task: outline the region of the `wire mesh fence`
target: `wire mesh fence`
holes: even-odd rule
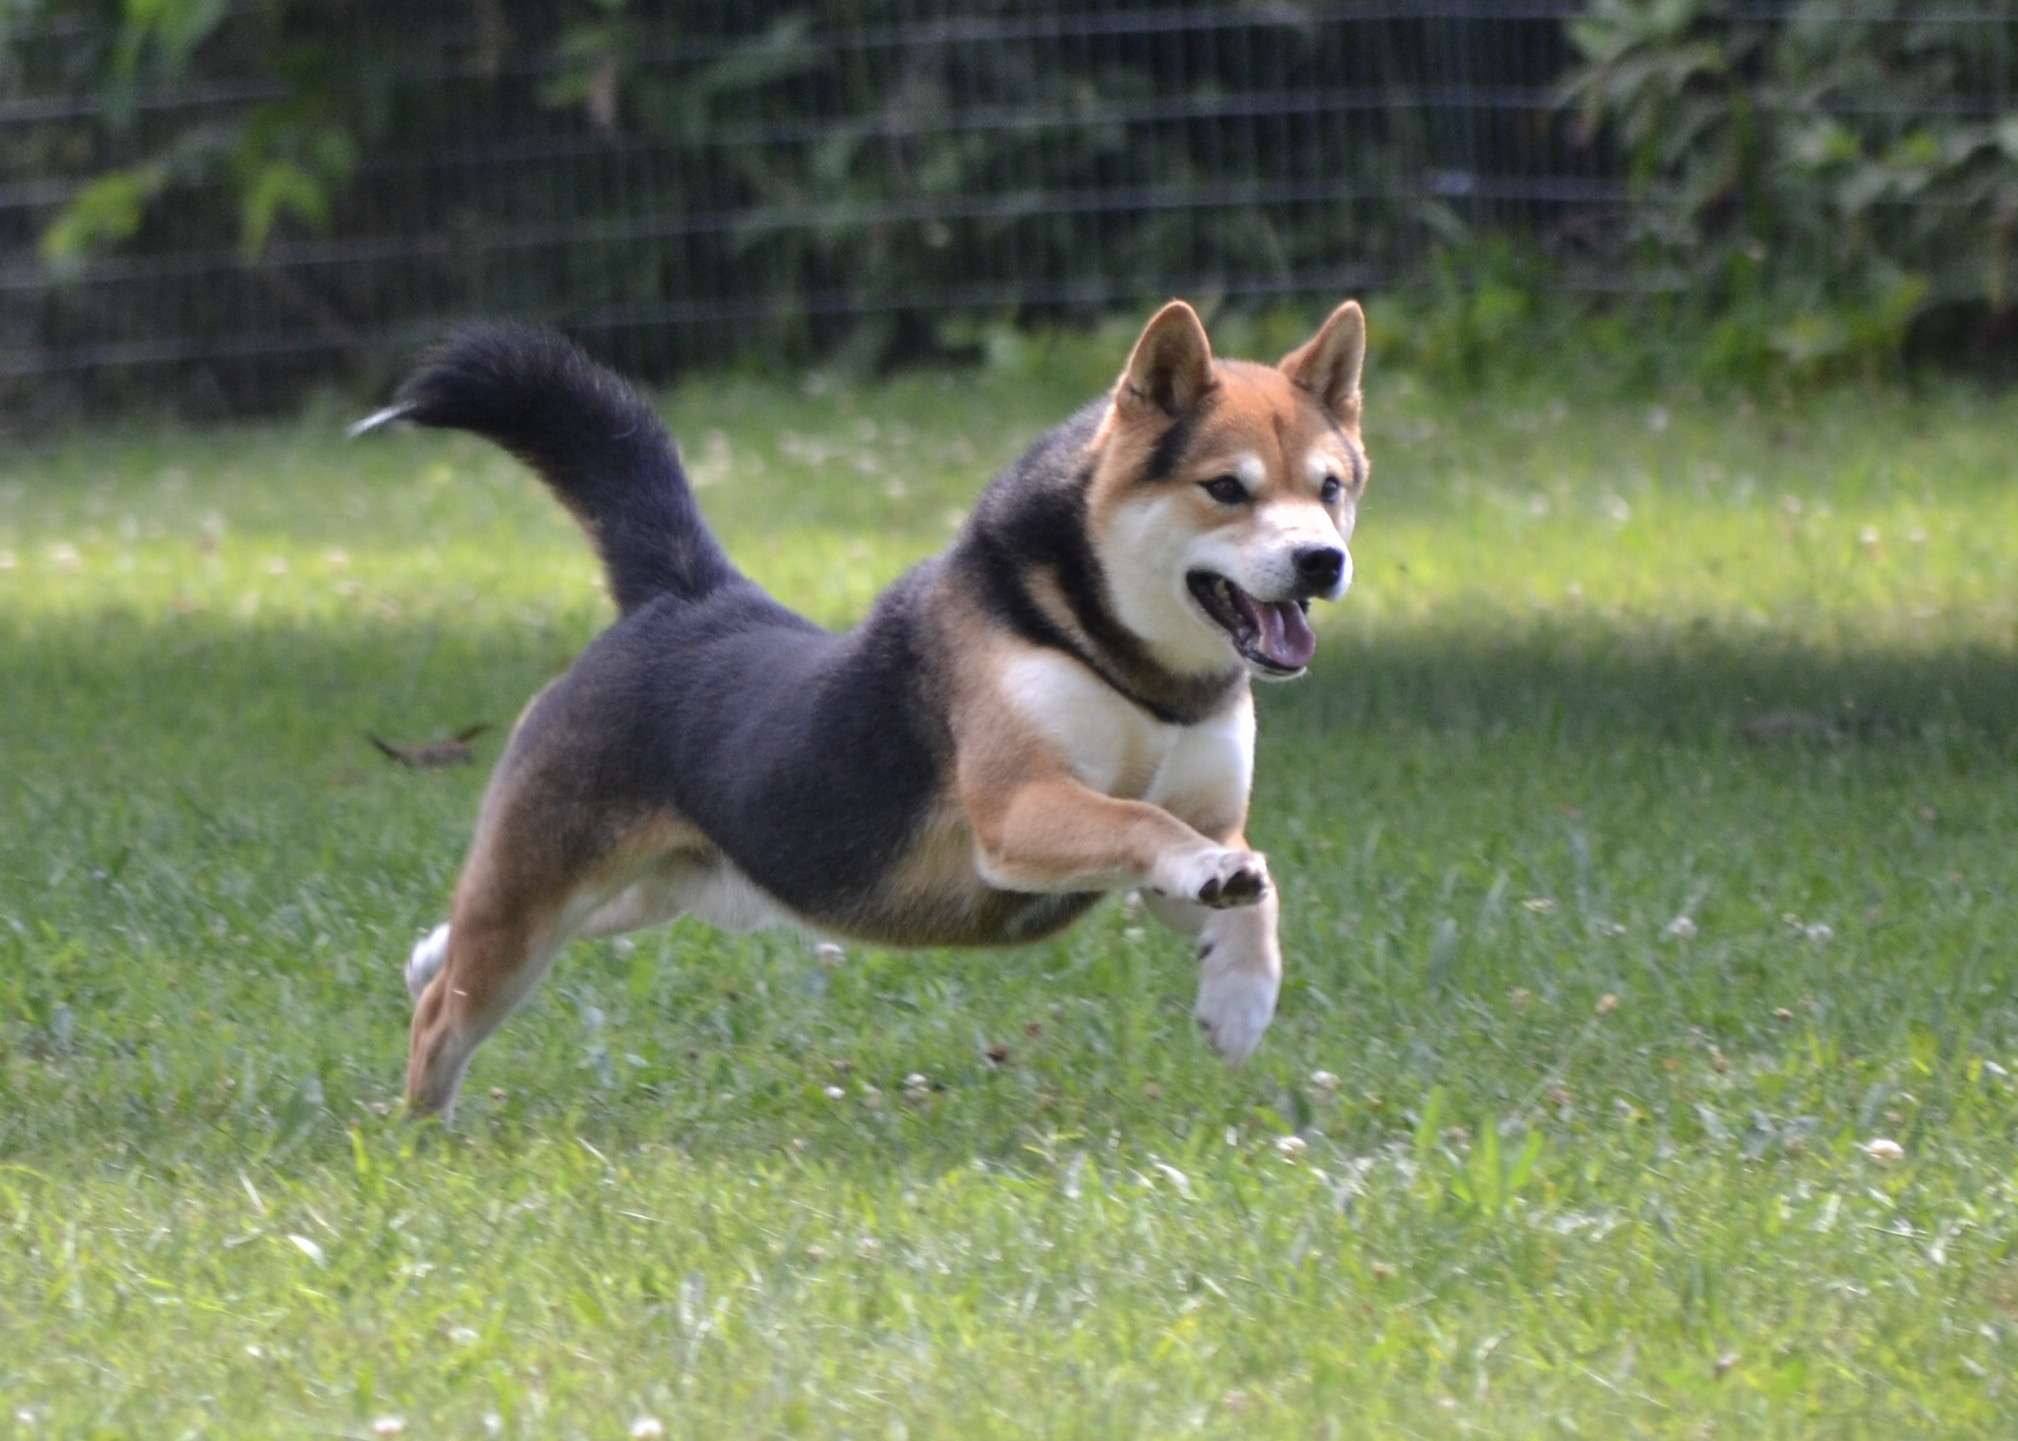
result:
[[[1582,285],[1621,283],[1607,258],[1649,190],[1629,185],[1616,144],[1563,100],[1572,0],[1186,4],[1155,0],[861,0],[790,4],[759,0],[569,7],[493,0],[442,6],[352,1],[230,7],[174,82],[95,85],[121,39],[93,7],[33,15],[7,32],[0,82],[0,406],[18,415],[142,400],[228,413],[272,406],[322,377],[370,375],[459,315],[511,314],[559,321],[623,367],[654,377],[758,346],[797,357],[844,347],[883,359],[942,352],[991,323],[1087,317],[1175,292],[1239,302],[1362,291],[1406,273],[1453,236],[1516,231]],[[1984,34],[1987,76],[1957,89],[1956,104],[2000,114],[2010,62],[2008,6],[1933,17]],[[84,194],[115,244],[51,245]],[[127,194],[89,186],[120,167],[137,178]]]

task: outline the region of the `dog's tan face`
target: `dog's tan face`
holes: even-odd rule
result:
[[[1214,359],[1198,316],[1183,302],[1173,302],[1153,317],[1137,342],[1095,442],[1096,464],[1089,492],[1089,524],[1116,614],[1170,669],[1186,674],[1221,669],[1235,655],[1256,675],[1285,679],[1302,673],[1316,647],[1305,613],[1312,599],[1338,599],[1352,582],[1349,542],[1369,466],[1360,438],[1360,374],[1364,352],[1364,319],[1356,302],[1342,304],[1313,338],[1274,366]]]

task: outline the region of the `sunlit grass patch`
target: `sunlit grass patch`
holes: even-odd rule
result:
[[[1459,403],[1370,376],[1374,468],[1350,599],[1323,617],[1315,678],[1265,690],[1253,834],[1282,882],[1288,975],[1279,1022],[1252,1066],[1229,1075],[1192,1035],[1184,948],[1117,904],[1054,944],[1000,954],[823,953],[790,936],[722,937],[696,925],[570,950],[541,994],[476,1060],[459,1133],[409,1129],[390,1115],[404,1053],[404,954],[440,913],[501,728],[607,617],[592,559],[563,516],[511,462],[461,438],[403,434],[345,446],[338,422],[88,437],[0,458],[0,1416],[26,1435],[445,1435],[665,1435],[2008,1436],[2018,1329],[2018,1020],[2011,836],[2018,833],[2018,494],[2008,482],[2012,403],[1970,394],[1821,396],[1796,408],[1580,406],[1546,392]],[[698,385],[668,402],[707,509],[752,574],[836,625],[949,534],[985,476],[1076,395],[982,376],[836,388]],[[481,721],[474,768],[391,767],[364,736],[425,743]]]

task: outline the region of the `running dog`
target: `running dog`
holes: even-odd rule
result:
[[[412,1113],[448,1113],[473,1050],[523,1000],[570,937],[612,935],[691,914],[730,930],[779,922],[889,947],[1028,943],[1068,925],[1106,892],[1139,887],[1156,916],[1195,941],[1202,969],[1195,1019],[1229,1062],[1249,1056],[1272,1018],[1279,990],[1278,902],[1265,860],[1244,839],[1255,729],[1250,679],[1300,676],[1316,650],[1307,606],[1342,596],[1353,577],[1347,545],[1370,468],[1360,434],[1364,315],[1349,301],[1276,366],[1216,358],[1195,310],[1174,300],[1147,322],[1114,388],[1044,435],[985,489],[952,546],[895,581],[856,628],[838,636],[798,616],[739,573],[702,520],[672,441],[636,392],[554,333],[501,324],[463,330],[425,359],[388,407],[353,427],[356,434],[394,420],[473,431],[534,468],[597,547],[619,616],[522,714],[490,779],[447,922],[413,949],[406,978],[415,1001],[405,1095]]]

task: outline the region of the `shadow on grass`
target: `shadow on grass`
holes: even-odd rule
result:
[[[1582,623],[1492,633],[1449,627],[1414,627],[1372,636],[1326,635],[1310,678],[1288,686],[1259,686],[1265,738],[1293,731],[1358,737],[1528,736],[1572,742],[1627,738],[1683,746],[1722,742],[1858,744],[1960,739],[2007,749],[2018,731],[2018,655],[1979,643],[1823,650],[1766,633],[1742,636],[1707,628],[1662,633]],[[381,622],[365,618],[297,625],[193,615],[160,619],[115,612],[37,622],[27,633],[0,637],[0,660],[17,700],[0,719],[0,730],[53,759],[95,735],[115,734],[121,750],[143,758],[150,744],[221,732],[253,754],[326,736],[354,737],[360,728],[507,723],[536,689],[568,664],[588,634],[563,620],[517,624],[446,615]]]
[[[105,613],[0,634],[0,661],[14,698],[0,715],[0,748],[28,779],[0,815],[0,919],[18,918],[23,956],[62,944],[75,956],[36,964],[38,993],[84,1014],[124,1010],[153,956],[186,965],[184,1016],[202,1000],[221,1016],[239,1005],[296,1007],[276,1042],[237,1040],[274,1070],[393,1075],[405,1004],[396,984],[397,934],[434,916],[468,827],[469,801],[498,737],[480,742],[476,769],[408,782],[363,745],[366,729],[422,740],[477,719],[503,725],[583,639],[560,623],[517,626],[450,616],[304,625]],[[1772,816],[1731,801],[1785,780],[1812,797],[1816,832],[1833,837],[1875,813],[1846,806],[1808,756],[1870,757],[1869,772],[1913,778],[1936,769],[1987,800],[1979,826],[1944,837],[1936,869],[1998,869],[2001,777],[1979,779],[2018,763],[2018,668],[2009,652],[1978,645],[1832,651],[1706,630],[1663,635],[1591,625],[1490,634],[1441,628],[1328,636],[1310,681],[1262,691],[1262,824],[1287,866],[1338,863],[1318,844],[1366,823],[1339,808],[1349,798],[1404,819],[1431,879],[1383,901],[1408,874],[1332,879],[1331,912],[1307,902],[1298,923],[1387,904],[1412,935],[1450,907],[1427,892],[1447,869],[1490,849],[1492,866],[1524,863],[1556,818],[1547,801],[1604,792],[1622,813],[1616,829],[1672,834],[1696,799],[1637,775],[1594,764],[1604,752],[1676,753],[1689,773],[1718,769],[1720,797],[1705,846],[1725,850],[1770,828]],[[213,1098],[210,1119],[181,1101],[100,1115],[77,1145],[159,1146],[164,1113],[194,1131],[251,1122]],[[225,1059],[204,1043],[175,1084],[210,1097]],[[46,1023],[0,1013],[0,1039],[34,1040]],[[160,882],[129,914],[113,904],[143,870]],[[1897,869],[1879,839],[1856,853],[1868,876]],[[1646,875],[1600,877],[1651,906]],[[1377,769],[1402,776],[1361,799],[1353,784]],[[1798,873],[1808,862],[1753,847],[1764,865]],[[1413,978],[1419,959],[1396,952],[1389,971]],[[355,979],[324,975],[333,954],[358,970]],[[626,1107],[616,1129],[648,1124]],[[1481,816],[1481,796],[1506,815]]]
[[[1986,646],[1960,643],[1909,651],[1892,648],[1826,651],[1765,634],[1741,639],[1711,631],[1676,637],[1595,625],[1571,630],[1491,635],[1444,629],[1416,630],[1365,641],[1326,642],[1309,680],[1263,694],[1264,724],[1357,735],[1534,735],[1576,743],[1626,738],[1687,747],[1737,738],[1763,747],[1792,743],[1848,744],[1965,739],[2004,748],[2018,733],[2018,656]]]

